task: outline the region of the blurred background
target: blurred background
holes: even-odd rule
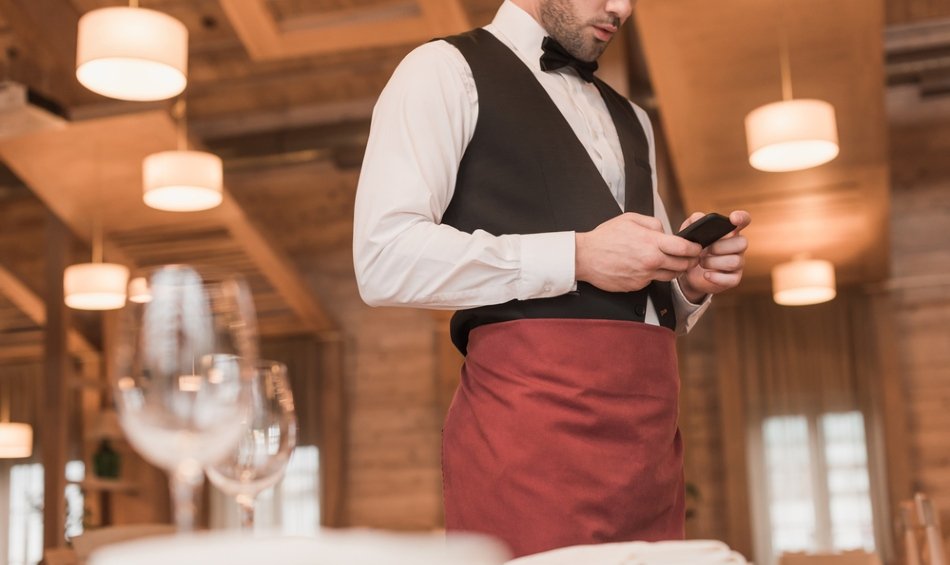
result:
[[[129,5],[108,0],[0,0],[0,421],[31,425],[33,445],[28,455],[0,459],[0,564],[37,563],[44,552],[88,531],[120,525],[167,523],[171,520],[165,476],[134,454],[117,426],[109,384],[115,314],[65,307],[65,267],[98,259],[134,268],[166,263],[210,264],[245,275],[253,291],[264,355],[288,364],[302,427],[286,480],[259,501],[259,519],[295,533],[314,532],[319,525],[430,531],[442,527],[440,431],[462,361],[447,339],[448,312],[366,307],[356,291],[351,252],[354,194],[375,100],[401,58],[419,43],[490,23],[500,0],[141,0],[140,7],[173,16],[187,28],[187,88],[172,99],[126,102],[94,93],[76,80],[79,18],[98,9]],[[699,325],[679,341],[690,538],[722,539],[757,563],[768,564],[783,552],[866,549],[889,563],[905,562],[904,536],[914,518],[900,510],[916,491],[926,493],[947,522],[950,518],[950,8],[948,0],[640,0],[631,21],[601,61],[600,76],[650,113],[657,135],[660,188],[675,226],[693,211],[751,211],[749,262],[741,288],[718,297]],[[751,166],[751,111],[782,99],[820,99],[832,108],[832,129],[837,158],[803,170],[774,172]],[[186,146],[221,158],[224,200],[215,208],[188,212],[160,210],[143,203],[143,159]],[[824,303],[797,306],[777,305],[775,267],[807,259],[822,261]],[[232,509],[211,491],[203,502],[202,525],[233,526]]]

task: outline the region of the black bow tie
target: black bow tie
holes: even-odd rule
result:
[[[563,67],[568,66],[574,68],[581,77],[588,82],[592,82],[594,78],[594,73],[598,68],[598,64],[596,61],[590,62],[579,60],[568,52],[561,44],[551,37],[548,36],[543,39],[542,45],[543,53],[540,59],[541,69],[544,71],[554,71]]]

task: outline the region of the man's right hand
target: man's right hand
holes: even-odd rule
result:
[[[698,258],[702,250],[700,245],[664,232],[661,222],[656,218],[633,213],[625,213],[603,223],[590,232],[575,233],[575,278],[611,292],[635,291],[644,288],[653,280],[671,281],[689,268],[691,260]]]

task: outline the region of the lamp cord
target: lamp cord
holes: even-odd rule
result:
[[[177,149],[180,151],[186,151],[188,148],[188,140],[186,114],[186,103],[183,97],[177,100],[173,108],[174,118],[176,119],[177,131]]]
[[[784,0],[777,0],[779,16],[778,18],[779,30],[780,65],[781,73],[783,101],[789,101],[793,99],[793,93],[790,64],[788,31],[786,27],[787,21],[784,4]]]

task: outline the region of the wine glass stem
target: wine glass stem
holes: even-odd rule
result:
[[[196,497],[200,491],[201,482],[203,477],[200,465],[195,462],[187,461],[179,465],[171,475],[170,482],[170,488],[174,504],[175,521],[178,532],[182,533],[194,531],[195,526],[196,504]]]
[[[236,496],[236,501],[239,507],[241,525],[241,529],[247,531],[253,531],[254,527],[254,514],[255,498],[244,494]]]

